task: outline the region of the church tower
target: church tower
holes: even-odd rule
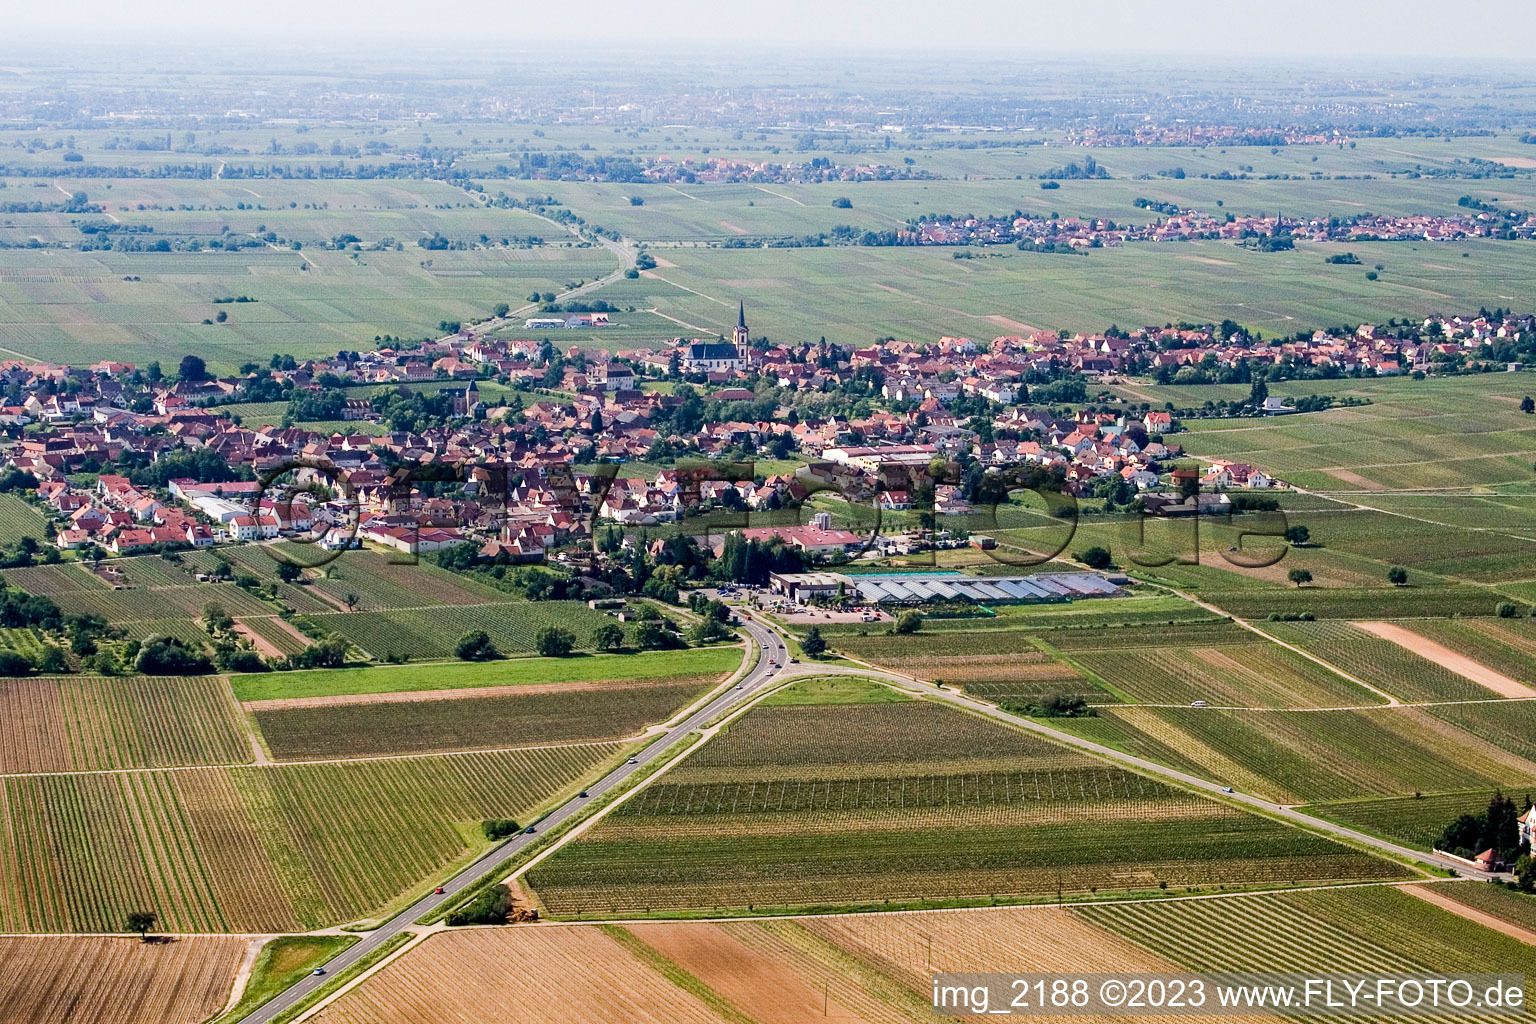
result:
[[[744,360],[747,367],[751,367],[752,355],[749,340],[749,334],[744,315],[744,300],[739,305],[738,323],[733,330],[732,341],[738,352],[738,356]]]

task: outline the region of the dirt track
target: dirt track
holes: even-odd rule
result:
[[[1354,626],[1396,644],[1502,696],[1514,698],[1536,698],[1536,689],[1485,666],[1436,642],[1395,624],[1384,622],[1355,622]]]
[[[1444,894],[1437,885],[1401,885],[1401,890],[1427,902],[1524,943],[1536,947],[1536,934],[1516,925],[1462,903]]]

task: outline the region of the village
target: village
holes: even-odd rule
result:
[[[1130,242],[1170,242],[1200,240],[1227,240],[1235,242],[1282,237],[1317,242],[1414,241],[1445,242],[1477,237],[1536,238],[1536,226],[1519,210],[1502,210],[1489,204],[1461,215],[1374,215],[1310,217],[1285,216],[1281,210],[1272,215],[1215,214],[1139,197],[1135,206],[1165,215],[1145,224],[1127,224],[1104,218],[1025,215],[932,217],[918,220],[896,233],[900,244],[951,246],[1013,244],[1063,246],[1077,249],[1120,246]]]
[[[135,365],[107,362],[81,368],[10,361],[0,365],[10,403],[0,408],[7,463],[56,517],[49,534],[59,551],[109,555],[303,536],[331,549],[369,542],[413,555],[474,541],[483,557],[535,562],[572,541],[590,542],[596,524],[649,528],[710,507],[764,512],[799,506],[814,490],[835,489],[887,512],[966,513],[987,473],[1027,467],[1070,495],[1097,497],[1163,515],[1225,510],[1224,490],[1282,488],[1286,483],[1242,462],[1210,459],[1197,470],[1179,465],[1178,410],[1091,396],[1087,384],[1135,374],[1166,382],[1240,367],[1245,376],[1301,367],[1341,374],[1393,375],[1530,336],[1530,315],[1434,318],[1414,327],[1422,342],[1399,339],[1400,330],[1363,325],[1347,336],[1320,331],[1296,340],[1261,342],[1217,327],[1151,328],[1084,336],[1045,332],[999,336],[987,344],[956,336],[923,343],[890,339],[862,348],[775,345],[750,336],[743,306],[730,340],[675,340],[670,346],[613,352],[478,335],[472,327],[428,343],[266,368],[215,380],[195,371],[151,381]],[[246,426],[221,408],[259,387],[288,395],[291,410],[326,409],[337,420],[371,424],[353,433],[276,424]],[[779,538],[813,561],[859,552],[869,541],[822,521],[814,526],[757,527],[758,539]],[[1282,415],[1295,407],[1257,391],[1247,415]],[[680,458],[715,462],[714,474],[672,468]],[[909,551],[935,542],[919,533],[886,541]],[[390,402],[409,405],[408,429],[385,429],[401,422]],[[650,467],[642,476],[625,471],[631,462]]]

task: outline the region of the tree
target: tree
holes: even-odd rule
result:
[[[358,603],[360,599],[358,595],[354,592],[349,591],[343,599],[348,611],[352,611]]]
[[[1518,606],[1512,602],[1499,602],[1496,606],[1495,612],[1498,617],[1503,618],[1514,618],[1518,617],[1519,611]]]
[[[501,655],[486,632],[482,630],[472,630],[464,634],[458,639],[455,649],[455,654],[460,660],[471,661],[483,661],[496,659]]]
[[[291,584],[294,583],[301,577],[302,573],[300,566],[286,562],[279,562],[277,568],[278,576],[282,582]]]
[[[893,630],[898,634],[907,635],[920,631],[922,624],[922,617],[916,610],[908,610],[902,612],[897,618]]]
[[[1074,558],[1091,568],[1102,569],[1110,565],[1112,556],[1110,551],[1100,546],[1093,546],[1081,552],[1074,553]]]
[[[1303,525],[1290,526],[1286,531],[1285,538],[1291,544],[1297,546],[1304,546],[1309,543],[1310,537],[1310,533],[1309,528]]]
[[[801,645],[805,653],[812,656],[819,656],[826,652],[827,645],[818,626],[812,626],[808,631]]]
[[[44,644],[40,654],[35,656],[35,666],[38,672],[45,674],[57,674],[68,673],[70,669],[68,662],[60,648],[53,644]]]
[[[199,356],[189,354],[182,358],[179,365],[178,375],[183,381],[194,382],[201,382],[207,378],[207,374],[205,361]]]
[[[635,646],[641,649],[654,649],[666,645],[666,631],[659,621],[653,620],[639,621],[634,628],[633,638]]]
[[[1523,413],[1530,414],[1536,413],[1536,400],[1529,396],[1524,396],[1520,403],[1520,408]]]
[[[202,617],[206,627],[211,632],[218,632],[227,631],[233,627],[234,621],[222,605],[215,602],[209,602],[204,606]]]
[[[214,666],[201,651],[192,649],[178,638],[167,636],[156,636],[144,642],[138,652],[135,667],[139,674],[153,676],[184,675],[203,675],[212,672]]]
[[[125,922],[125,931],[140,933],[142,941],[148,941],[148,933],[157,923],[158,918],[156,912],[145,910],[136,910],[128,912]]]
[[[1394,566],[1389,569],[1387,576],[1389,582],[1396,586],[1402,586],[1406,585],[1408,578],[1407,570],[1401,566]]]
[[[1293,569],[1288,572],[1288,580],[1292,583],[1299,587],[1304,584],[1312,582],[1313,576],[1308,569]]]
[[[19,653],[7,650],[0,650],[0,676],[11,677],[30,675],[35,668],[30,659]]]
[[[1536,892],[1536,859],[1528,854],[1523,854],[1515,860],[1514,869],[1517,884],[1521,891],[1527,893]]]
[[[493,316],[496,318],[504,318],[510,313],[510,307],[508,303],[503,302],[497,304],[493,309]]]
[[[577,637],[568,630],[555,626],[545,626],[536,636],[536,650],[543,657],[564,657],[570,655],[576,647]]]
[[[625,641],[625,634],[623,628],[613,623],[605,623],[597,628],[593,634],[593,645],[596,650],[603,651],[613,651],[623,648]]]
[[[1267,382],[1262,378],[1258,378],[1252,382],[1249,399],[1249,403],[1256,407],[1261,407],[1269,396],[1269,390],[1267,386]]]

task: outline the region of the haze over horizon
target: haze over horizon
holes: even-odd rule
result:
[[[126,6],[104,0],[61,0],[49,5],[16,6],[5,15],[12,45],[25,46],[29,38],[109,36],[125,40],[254,42],[280,36],[289,42],[325,45],[345,40],[436,42],[452,39],[468,48],[502,42],[536,47],[621,42],[685,49],[706,46],[802,47],[815,50],[834,49],[1081,55],[1105,53],[1174,57],[1180,54],[1287,57],[1349,57],[1366,64],[1415,57],[1501,59],[1488,48],[1488,37],[1521,38],[1536,30],[1536,6],[1517,8],[1491,0],[1475,0],[1453,7],[1428,0],[1405,0],[1390,7],[1353,0],[1296,0],[1280,9],[1171,0],[1154,6],[1129,0],[1108,0],[1089,6],[991,0],[943,6],[912,0],[825,2],[790,0],[729,10],[697,0],[674,0],[644,5],[592,0],[565,16],[527,0],[468,0],[444,11],[400,0],[274,0],[260,5],[163,0]],[[1319,27],[1305,36],[1296,31],[1305,23]],[[1452,70],[1427,64],[1425,71]]]

